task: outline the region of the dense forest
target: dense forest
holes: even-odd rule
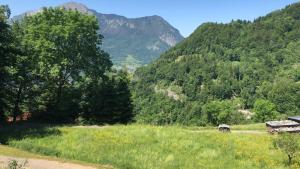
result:
[[[103,123],[127,122],[131,117],[132,107],[130,97],[130,92],[128,86],[129,80],[126,72],[113,70],[111,61],[109,55],[101,49],[102,36],[97,33],[99,27],[96,17],[75,11],[67,10],[63,8],[45,8],[40,12],[34,15],[25,17],[19,21],[12,22],[9,20],[10,12],[8,6],[1,6],[0,9],[0,77],[0,115],[3,122],[7,115],[12,117],[13,121],[17,121],[17,116],[24,113],[29,112],[32,120],[48,122],[56,122]]]
[[[222,123],[241,123],[249,121],[262,121],[285,118],[290,115],[294,115],[300,112],[300,11],[300,2],[289,6],[284,9],[273,12],[264,17],[257,18],[253,22],[237,20],[227,24],[209,23],[202,24],[192,35],[165,53],[153,63],[137,70],[133,78],[132,84],[135,119],[139,123],[165,124],[206,125],[210,124],[214,125]]]

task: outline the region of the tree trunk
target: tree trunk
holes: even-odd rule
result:
[[[16,98],[14,105],[13,114],[13,122],[15,123],[17,119],[16,119],[18,114],[20,110],[19,109],[19,105],[21,100],[22,92],[22,84],[20,84],[18,90]]]
[[[292,156],[290,155],[288,155],[288,165],[291,165],[292,161]]]
[[[57,96],[55,106],[57,109],[59,107],[61,100],[62,93],[63,89],[63,86],[62,82],[59,82],[57,90]]]
[[[64,82],[63,75],[64,74],[60,73],[59,81],[58,85],[57,94],[56,106],[58,106],[60,104],[61,100],[62,93]]]

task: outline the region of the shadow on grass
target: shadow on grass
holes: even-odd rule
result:
[[[25,123],[21,123],[19,124],[0,126],[0,144],[9,144],[9,141],[12,140],[20,140],[26,138],[39,138],[48,136],[53,135],[60,135],[61,133],[55,126],[51,125],[43,124]]]

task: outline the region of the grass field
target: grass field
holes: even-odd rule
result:
[[[67,159],[100,164],[108,164],[121,169],[186,169],[264,169],[283,169],[288,167],[285,164],[286,158],[284,154],[273,148],[272,140],[272,136],[265,133],[261,134],[232,132],[227,134],[220,133],[213,128],[200,129],[176,126],[166,126],[132,125],[124,126],[120,125],[100,128],[54,127],[35,128],[27,129],[22,128],[3,130],[0,139],[4,143],[14,147],[35,153]],[[252,126],[257,132],[266,128],[261,124],[256,125],[236,126],[232,127],[237,130],[251,130]]]
[[[36,154],[21,150],[14,148],[9,147],[2,145],[0,145],[0,155],[10,156],[14,157],[18,157],[33,158],[39,158],[42,157]]]

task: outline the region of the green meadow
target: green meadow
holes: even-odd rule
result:
[[[277,136],[270,135],[263,131],[264,127],[261,123],[256,125],[234,126],[232,133],[220,133],[214,128],[193,128],[177,126],[123,125],[99,127],[74,127],[70,126],[54,127],[36,127],[26,128],[2,129],[6,134],[1,134],[1,141],[10,146],[38,154],[50,156],[68,160],[75,160],[90,163],[110,165],[115,168],[126,169],[203,169],[242,169],[268,169],[272,168],[281,169],[287,168],[285,155],[281,152],[273,147],[272,139]],[[255,126],[255,129],[250,132],[251,126]]]

